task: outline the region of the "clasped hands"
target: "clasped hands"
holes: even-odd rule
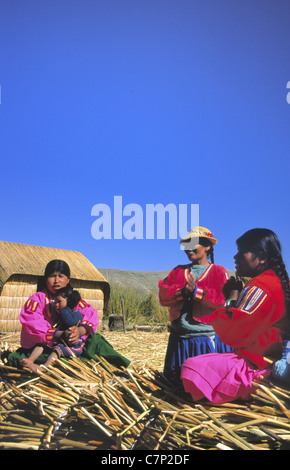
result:
[[[224,296],[226,300],[230,299],[233,300],[237,300],[241,291],[243,287],[243,283],[232,276],[225,284],[222,290]],[[196,279],[191,272],[188,276],[186,284],[183,288],[175,291],[174,296],[177,300],[184,300],[185,297],[189,297],[193,292],[195,288],[196,284]]]
[[[182,289],[179,289],[175,291],[174,296],[176,299],[177,300],[184,300],[184,298],[189,297],[193,292],[195,288],[196,284],[196,279],[193,275],[192,273],[189,273],[186,284],[185,285]]]

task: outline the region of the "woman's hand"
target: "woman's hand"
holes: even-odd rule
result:
[[[196,280],[192,273],[191,272],[188,276],[186,285],[185,286],[183,290],[185,295],[188,296],[190,296],[194,290],[196,285]]]
[[[174,298],[175,296],[176,300],[184,300],[185,297],[189,297],[191,295],[195,288],[196,284],[196,280],[192,273],[191,272],[188,276],[186,284],[182,289],[178,289],[174,294]]]
[[[86,328],[83,326],[78,327],[74,326],[69,328],[65,331],[65,337],[64,339],[66,343],[70,346],[74,345],[79,339],[79,338],[87,333]]]
[[[79,328],[74,326],[75,327],[71,327],[67,330],[68,334],[68,344],[70,345],[74,345],[79,339],[81,335],[80,334]]]
[[[241,281],[237,280],[236,278],[232,276],[225,284],[223,287],[222,291],[224,296],[226,300],[237,300],[240,292],[241,292],[243,286]]]

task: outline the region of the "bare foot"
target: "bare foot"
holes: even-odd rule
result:
[[[28,367],[32,370],[30,371],[36,372],[40,370],[41,369],[41,365],[39,365],[33,363],[32,362],[31,367]]]
[[[40,366],[31,361],[29,358],[25,358],[20,361],[21,366],[29,368],[31,371],[36,372],[40,367]]]
[[[21,366],[25,367],[29,367],[29,365],[33,363],[32,362],[29,358],[25,358],[20,361]]]

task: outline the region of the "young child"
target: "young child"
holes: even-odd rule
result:
[[[52,351],[44,365],[47,367],[53,363],[57,359],[61,357],[79,356],[81,353],[85,342],[80,338],[74,345],[69,347],[67,343],[67,339],[70,333],[83,319],[82,313],[77,310],[73,310],[78,304],[81,299],[79,292],[73,289],[69,283],[66,287],[58,289],[55,295],[55,309],[59,316],[59,320],[57,324],[57,327],[65,331],[64,332],[59,342],[53,347]],[[36,359],[44,352],[44,347],[40,344],[35,346],[30,356],[21,361],[21,365],[27,367],[33,371],[36,371],[42,366],[35,364]]]
[[[223,305],[225,300],[222,289],[229,277],[228,273],[224,267],[214,264],[214,247],[217,242],[211,231],[203,227],[194,227],[187,236],[182,239],[181,243],[190,262],[186,265],[180,265],[173,269],[165,279],[159,282],[159,298],[161,305],[169,307],[170,324],[170,333],[164,365],[164,374],[173,386],[181,385],[180,376],[182,365],[187,358],[213,352],[227,353],[232,349],[221,342],[210,324],[203,324],[201,320],[197,320],[193,317],[199,318],[203,315],[208,315]]]

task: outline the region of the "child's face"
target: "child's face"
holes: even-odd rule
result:
[[[56,295],[55,300],[55,308],[58,313],[64,308],[67,306],[67,299],[66,299],[60,295]]]

